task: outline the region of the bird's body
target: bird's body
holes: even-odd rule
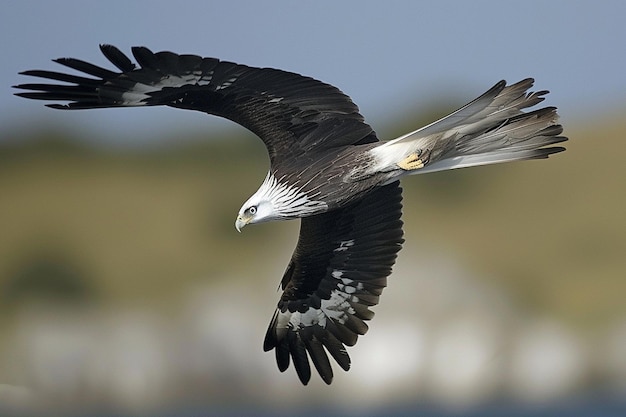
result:
[[[326,351],[347,371],[351,363],[344,345],[350,346],[368,329],[364,321],[373,317],[370,307],[377,304],[403,241],[399,179],[407,175],[518,160],[545,158],[564,149],[552,145],[565,141],[555,108],[549,107],[527,112],[521,110],[540,103],[547,91],[528,93],[534,81],[529,78],[508,86],[503,80],[475,100],[445,118],[394,140],[381,143],[350,98],[336,88],[308,77],[275,69],[255,68],[193,55],[179,55],[169,52],[153,53],[144,47],[132,48],[139,68],[117,49],[109,45],[101,45],[102,53],[122,72],[115,72],[73,58],[62,58],[57,62],[86,74],[90,77],[40,70],[27,71],[22,74],[63,82],[67,84],[24,84],[16,87],[30,91],[17,94],[27,98],[70,102],[66,105],[54,104],[48,106],[63,109],[81,109],[165,105],[178,108],[196,110],[227,118],[246,127],[258,135],[266,145],[270,159],[270,169],[259,190],[245,202],[238,214],[236,224],[238,230],[250,223],[301,218],[300,238],[281,282],[283,293],[266,335],[264,350],[275,350],[278,368],[285,371],[292,359],[301,381],[306,384],[310,378],[309,357],[324,381],[330,383],[334,375]]]

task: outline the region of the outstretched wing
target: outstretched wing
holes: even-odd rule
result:
[[[377,141],[375,134],[359,113],[358,108],[349,97],[333,86],[294,73],[268,68],[258,68],[192,55],[180,55],[170,52],[154,53],[144,47],[133,47],[132,52],[140,67],[135,66],[127,56],[111,45],[101,45],[100,49],[107,59],[122,72],[116,72],[73,58],[60,58],[56,62],[90,76],[86,77],[50,71],[34,70],[26,71],[21,74],[62,82],[67,84],[23,84],[14,87],[30,91],[16,94],[33,99],[68,102],[68,104],[48,104],[49,107],[60,109],[85,109],[111,107],[163,105],[200,111],[226,118],[244,126],[256,134],[264,141],[273,164],[277,158],[290,158],[309,150]]]
[[[324,381],[329,385],[332,381],[333,373],[326,350],[344,370],[349,370],[350,360],[345,347],[355,345],[358,335],[364,334],[368,328],[364,321],[372,318],[374,314],[369,307],[377,304],[403,241],[401,214],[401,189],[398,182],[374,190],[359,201],[345,208],[315,216],[302,219],[299,241],[282,281],[283,292],[267,332],[264,344],[264,351],[274,349],[278,366],[281,371],[287,370],[291,359],[302,383],[307,384],[311,375],[309,357]]]

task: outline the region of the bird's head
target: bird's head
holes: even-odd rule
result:
[[[277,181],[273,174],[269,173],[265,180],[255,194],[250,197],[243,205],[239,211],[235,226],[238,231],[248,224],[258,223],[276,220],[285,220],[298,218],[313,215],[325,211],[328,207],[325,202],[310,199],[304,194],[294,185],[283,184]]]
[[[276,190],[278,183],[270,172],[256,192],[244,203],[239,211],[235,224],[236,229],[240,232],[243,227],[247,225],[281,219],[282,217],[277,207],[280,202],[275,200],[278,194]]]
[[[262,196],[258,196],[258,192],[245,202],[239,211],[235,224],[236,229],[240,232],[243,227],[249,224],[264,222],[277,219],[276,213],[272,202]]]

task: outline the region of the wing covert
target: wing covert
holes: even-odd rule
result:
[[[350,360],[345,347],[355,345],[358,335],[364,335],[368,329],[364,321],[371,319],[374,314],[369,308],[378,302],[403,241],[401,214],[401,190],[399,183],[395,183],[376,189],[361,200],[345,208],[315,216],[302,219],[299,241],[282,281],[283,292],[267,332],[264,344],[265,352],[274,349],[278,366],[281,371],[286,370],[292,360],[301,382],[307,385],[311,374],[309,357],[325,383],[330,384],[334,375],[326,351],[330,354],[345,371],[350,368]]]

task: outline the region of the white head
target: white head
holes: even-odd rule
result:
[[[238,214],[235,224],[236,229],[240,232],[242,228],[248,224],[251,224],[280,219],[280,217],[277,213],[271,200],[268,199],[258,191],[246,201],[241,208]]]
[[[276,179],[270,172],[260,187],[243,205],[239,211],[235,226],[238,231],[248,224],[258,223],[276,220],[284,220],[302,217],[319,213],[327,209],[327,204],[321,201],[310,200],[308,196],[300,191],[296,186],[281,184]]]

